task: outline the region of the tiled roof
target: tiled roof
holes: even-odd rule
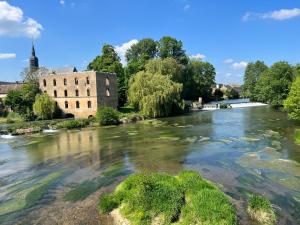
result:
[[[0,94],[7,94],[9,91],[14,90],[20,89],[22,86],[22,84],[20,83],[3,82],[0,82]]]

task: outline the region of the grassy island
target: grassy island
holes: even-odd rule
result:
[[[248,208],[247,210],[251,218],[259,223],[259,224],[264,225],[271,225],[275,224],[276,220],[276,217],[273,209],[272,209],[270,201],[262,196],[258,195],[252,195],[249,200]]]
[[[185,171],[176,176],[172,176],[162,173],[142,173],[132,175],[120,184],[112,194],[104,195],[100,197],[99,209],[101,214],[106,214],[111,212],[112,216],[117,211],[118,217],[123,218],[122,224],[142,225],[153,224],[166,224],[187,225],[192,224],[229,225],[233,225],[237,224],[237,219],[235,210],[226,195],[210,182],[204,179],[196,172],[189,171]]]

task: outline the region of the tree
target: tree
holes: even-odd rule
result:
[[[279,107],[283,105],[283,102],[287,97],[289,93],[291,85],[294,79],[294,72],[293,67],[286,62],[281,61],[272,65],[270,69],[264,71],[255,87],[255,92],[256,94],[255,99],[269,104],[274,107]]]
[[[126,93],[127,89],[126,87],[124,73],[123,66],[122,66],[120,58],[116,52],[113,46],[106,44],[102,47],[102,54],[98,56],[90,63],[89,62],[88,69],[90,70],[94,70],[99,72],[103,72],[116,73],[117,75],[118,88],[118,92],[119,106],[123,106],[126,101]]]
[[[300,76],[297,76],[296,80],[293,83],[291,87],[291,89],[287,98],[284,102],[284,108],[288,113],[289,118],[293,120],[297,120],[300,121]]]
[[[154,74],[149,72],[141,71],[131,78],[128,96],[129,103],[137,109],[141,110],[144,115],[151,117],[162,117],[167,116],[178,113],[184,109],[184,103],[181,97],[182,88],[182,84],[176,83],[171,80],[169,76],[167,76],[157,73]]]
[[[167,58],[163,59],[158,58],[150,60],[149,60],[145,67],[147,72],[154,74],[157,73],[164,75],[170,75],[172,80],[176,82],[181,82],[182,78],[181,77],[182,68],[181,67],[174,58]]]
[[[191,61],[188,65],[185,71],[185,74],[183,82],[183,93],[184,99],[189,100],[198,100],[199,97],[202,97],[204,101],[208,101],[211,100],[212,87],[215,83],[215,76],[216,74],[215,69],[213,65],[207,62],[197,61]]]
[[[219,101],[223,99],[224,94],[220,89],[216,89],[214,92],[214,96],[215,100]]]
[[[159,53],[158,52],[159,57],[163,58],[175,58],[178,63],[186,66],[189,60],[188,56],[186,55],[184,49],[183,51],[183,46],[182,42],[177,40],[174,38],[167,36],[165,36],[160,39],[158,43],[158,47]]]
[[[246,68],[244,78],[243,92],[243,96],[248,97],[252,100],[256,100],[255,97],[256,96],[255,89],[256,91],[255,87],[261,76],[268,68],[264,63],[263,61],[257,61],[254,63],[249,63]]]
[[[44,67],[40,67],[40,68],[33,70],[35,71],[30,71],[30,69],[29,68],[25,68],[21,73],[20,75],[23,81],[23,82],[28,83],[38,83],[38,79],[42,76],[46,75],[50,72],[49,71],[48,69]]]
[[[20,90],[10,90],[4,100],[4,105],[9,108],[13,111],[20,114],[25,114],[26,112],[27,104],[25,100],[23,98],[22,91]]]
[[[56,109],[56,105],[55,102],[48,94],[44,93],[42,94],[38,94],[36,97],[35,103],[33,105],[33,110],[35,115],[41,119],[45,120],[46,119],[52,119],[53,117],[53,115]]]
[[[239,93],[234,89],[232,88],[228,90],[226,90],[226,93],[225,93],[229,100],[230,99],[239,99],[240,97]]]

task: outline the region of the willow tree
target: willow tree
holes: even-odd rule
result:
[[[50,98],[48,94],[44,93],[42,94],[38,94],[36,97],[35,103],[33,105],[33,110],[35,115],[44,120],[45,119],[52,119],[56,108],[55,102]]]
[[[299,75],[293,83],[289,94],[287,98],[284,102],[284,107],[285,109],[288,113],[289,118],[293,120],[297,120],[300,121],[300,77]]]
[[[182,99],[181,100],[182,85],[171,80],[169,75],[167,76],[157,73],[154,74],[149,72],[141,71],[131,78],[130,85],[128,93],[128,97],[129,103],[133,105],[137,109],[138,109],[145,115],[151,117],[162,117],[167,116],[178,113],[184,109],[184,103]]]

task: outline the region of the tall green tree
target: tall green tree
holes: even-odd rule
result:
[[[165,36],[161,38],[158,43],[158,48],[159,52],[158,54],[160,58],[172,58],[176,59],[178,63],[186,66],[189,60],[188,56],[185,54],[185,50],[183,50],[183,45],[182,41],[178,41],[177,39],[167,36]]]
[[[88,65],[88,69],[97,71],[102,72],[117,73],[118,91],[119,106],[123,106],[126,101],[126,95],[127,89],[125,81],[124,71],[120,58],[116,52],[113,46],[108,44],[105,44],[102,48],[102,54],[98,56]]]
[[[149,60],[145,67],[147,72],[149,72],[153,74],[158,73],[164,75],[170,75],[172,80],[176,82],[181,82],[182,80],[182,66],[179,64],[177,62],[174,58],[165,58],[163,59],[157,58],[155,59]]]
[[[133,105],[137,109],[147,116],[152,117],[162,117],[167,116],[181,112],[184,108],[184,103],[181,97],[182,88],[182,84],[177,83],[172,81],[169,76],[164,75],[157,73],[154,74],[149,72],[141,71],[131,78],[128,96],[129,103]]]
[[[285,109],[288,113],[289,118],[293,120],[297,120],[300,121],[300,76],[297,76],[296,80],[293,83],[291,87],[291,89],[287,98],[284,102],[284,107]]]
[[[246,68],[244,78],[243,92],[243,96],[248,97],[252,100],[256,100],[255,97],[257,95],[255,87],[257,83],[262,75],[268,68],[263,61],[257,61],[253,63],[249,63]]]
[[[215,69],[213,65],[207,62],[197,61],[191,61],[188,65],[186,69],[184,78],[183,83],[183,95],[184,99],[189,100],[198,100],[199,97],[202,97],[205,102],[211,100],[212,96],[212,87],[215,83],[215,76],[216,74]]]
[[[294,71],[292,66],[286,62],[281,61],[272,65],[270,69],[264,71],[257,84],[255,87],[255,91],[256,95],[255,98],[256,100],[271,104],[271,106],[275,107],[279,107],[283,105],[283,102],[287,97],[289,93],[291,85],[294,79]]]
[[[41,94],[37,94],[36,99],[33,105],[33,110],[35,115],[39,118],[44,120],[47,119],[52,119],[56,109],[55,101],[47,94],[45,93]]]

